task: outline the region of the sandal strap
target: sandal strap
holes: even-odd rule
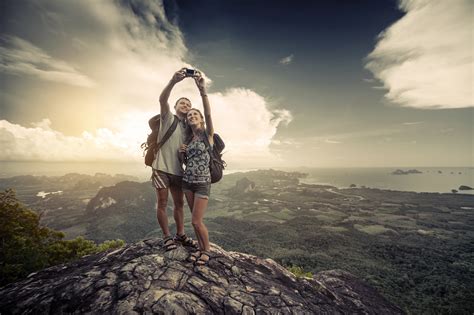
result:
[[[195,263],[197,261],[201,254],[200,251],[197,251],[192,253],[188,256],[187,261],[189,262],[193,262]]]
[[[183,242],[189,239],[189,237],[185,234],[182,235],[176,234],[174,238],[176,238],[174,239],[182,242]]]
[[[163,239],[163,246],[164,246],[166,250],[176,249],[177,247],[175,242],[173,238],[174,237],[169,236]]]
[[[163,244],[169,243],[169,241],[173,241],[174,243],[173,237],[169,236],[165,237],[163,240]]]
[[[204,250],[200,251],[201,253],[201,255],[199,256],[205,255],[209,258],[211,258],[211,255],[209,251],[202,251]]]
[[[196,262],[196,264],[201,265],[205,265],[210,261],[211,257],[210,253],[206,251],[201,251],[201,253],[198,258]],[[208,257],[209,258],[205,259],[202,258],[204,255]]]
[[[196,246],[196,242],[190,237],[185,234],[184,235],[180,235],[176,234],[175,239],[176,240],[180,242],[184,245],[188,246],[192,246],[194,247]]]
[[[204,266],[208,265],[210,260],[212,259],[208,256],[210,258],[206,259],[202,259],[203,255],[202,255],[195,261],[195,265],[200,266]]]
[[[196,258],[196,259],[200,257],[201,256],[201,252],[199,251],[197,251],[190,254],[190,255]]]

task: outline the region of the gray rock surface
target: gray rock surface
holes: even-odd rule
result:
[[[274,261],[236,252],[228,252],[212,244],[212,258],[208,266],[196,266],[186,261],[189,253],[184,246],[169,252],[164,252],[159,239],[148,239],[113,251],[85,257],[73,263],[52,267],[31,275],[25,280],[0,288],[0,314],[7,314],[202,314],[403,314],[402,310],[387,301],[372,288],[344,271],[334,270],[319,273],[312,278],[297,278]]]

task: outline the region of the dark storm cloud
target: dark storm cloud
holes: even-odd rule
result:
[[[135,16],[134,23],[127,23],[126,26],[128,32],[133,36],[137,36],[136,27],[138,25],[155,33],[155,36],[166,37],[168,41],[176,40],[179,33],[179,29],[166,15],[164,6],[161,2],[140,0],[120,0],[119,3],[122,8]]]

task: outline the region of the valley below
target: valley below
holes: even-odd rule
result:
[[[210,240],[229,251],[238,251],[273,259],[287,267],[296,266],[312,274],[331,269],[340,269],[350,272],[375,287],[388,299],[401,307],[408,313],[471,313],[474,309],[474,205],[474,195],[406,192],[357,187],[341,189],[327,185],[301,184],[304,173],[270,170],[228,174],[222,181],[212,186],[211,196],[205,219],[210,235]],[[67,238],[81,236],[96,241],[119,239],[132,242],[149,237],[162,237],[156,218],[156,199],[154,190],[149,182],[140,183],[133,176],[97,174],[93,175],[69,174],[61,177],[20,176],[0,179],[0,189],[14,188],[19,199],[30,208],[40,214],[42,224],[65,233]],[[194,235],[189,208],[185,205],[185,228],[190,237]],[[168,208],[172,231],[175,231],[172,216],[172,201]]]

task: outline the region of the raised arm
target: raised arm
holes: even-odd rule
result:
[[[185,74],[184,69],[186,68],[183,68],[176,72],[175,72],[173,76],[169,82],[165,87],[160,95],[159,101],[160,103],[160,111],[161,115],[165,115],[170,112],[170,106],[168,102],[169,97],[172,90],[175,84],[181,81],[185,78]]]
[[[214,131],[212,119],[211,114],[211,110],[209,101],[206,90],[204,77],[202,77],[199,72],[199,75],[195,77],[194,78],[197,86],[201,95],[204,111],[204,116],[206,124],[206,129],[207,133],[209,136],[209,140],[210,144],[213,144],[213,139]]]

